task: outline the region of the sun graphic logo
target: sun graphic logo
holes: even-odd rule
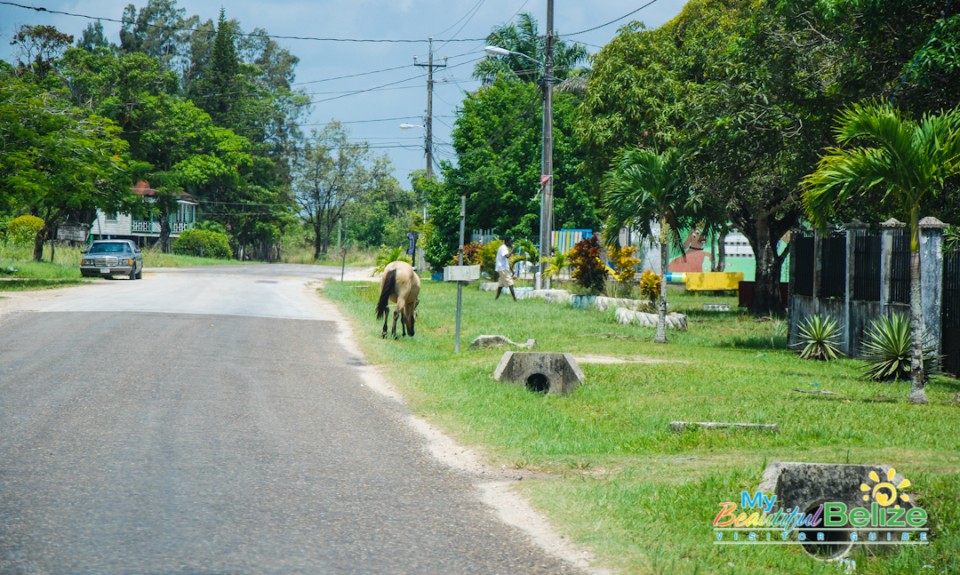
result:
[[[910,501],[910,496],[902,491],[912,485],[910,481],[904,478],[899,483],[894,484],[896,473],[895,468],[891,468],[887,471],[885,481],[881,481],[881,478],[876,471],[870,471],[868,477],[873,483],[872,487],[866,483],[861,484],[860,489],[863,494],[863,500],[869,502],[871,499],[882,507],[888,507],[893,504],[896,509],[900,509],[899,500],[905,503]]]

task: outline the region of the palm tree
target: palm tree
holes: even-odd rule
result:
[[[814,224],[823,228],[834,214],[837,207],[876,191],[880,191],[879,201],[883,208],[908,221],[911,241],[910,319],[912,345],[910,402],[927,403],[924,390],[923,349],[924,330],[921,303],[920,279],[919,224],[921,207],[941,194],[948,178],[960,174],[960,108],[937,114],[926,114],[918,123],[904,118],[899,111],[888,104],[871,103],[866,105],[855,105],[840,114],[834,131],[839,146],[856,145],[849,148],[828,148],[816,171],[805,178],[803,200],[807,215]],[[873,144],[874,148],[862,146],[860,142]]]
[[[668,243],[671,238],[679,240],[678,225],[688,208],[688,189],[685,185],[681,165],[681,157],[677,151],[672,149],[659,153],[647,148],[635,147],[626,150],[619,155],[612,168],[604,177],[604,210],[608,213],[605,231],[607,244],[616,243],[616,236],[621,228],[629,226],[645,231],[648,237],[653,235],[652,222],[660,222],[659,234],[661,269],[661,282],[658,306],[658,324],[655,342],[666,343],[666,284],[665,277],[669,261]]]
[[[500,73],[509,72],[526,82],[538,82],[542,72],[534,62],[544,63],[545,57],[545,37],[538,35],[538,27],[536,19],[530,13],[521,13],[516,24],[508,24],[494,29],[487,37],[487,43],[516,53],[525,54],[527,58],[513,54],[494,59],[486,58],[477,63],[473,77],[490,85]],[[585,46],[579,43],[568,44],[561,41],[555,41],[553,48],[555,82],[559,82],[570,76],[577,65],[587,59],[588,53]]]

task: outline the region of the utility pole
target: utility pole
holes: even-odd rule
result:
[[[540,232],[541,246],[540,278],[544,278],[545,264],[542,259],[551,257],[551,241],[553,206],[553,104],[552,98],[553,70],[554,17],[553,0],[547,0],[547,12],[544,75],[543,82],[543,127],[542,160],[542,176],[543,188],[541,202],[541,228]]]
[[[428,62],[425,64],[415,61],[415,66],[426,67],[428,71],[427,88],[427,106],[425,124],[425,134],[426,174],[428,179],[433,179],[433,168],[432,149],[433,145],[432,126],[432,99],[434,82],[433,77],[433,72],[434,68],[443,68],[447,66],[445,57],[443,64],[434,64],[432,45],[432,37],[429,41]]]
[[[427,106],[425,122],[425,141],[426,175],[427,179],[433,180],[433,156],[432,152],[433,146],[432,123],[432,99],[434,82],[433,79],[433,72],[434,68],[442,68],[447,66],[445,57],[443,64],[434,64],[432,45],[432,38],[429,38],[428,61],[425,65],[417,62],[415,57],[415,66],[426,67],[428,72],[427,87]],[[418,245],[417,252],[417,270],[423,270],[426,268],[423,247]],[[423,210],[423,222],[426,223],[427,219],[427,207],[425,202]]]

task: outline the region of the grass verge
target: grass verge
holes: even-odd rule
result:
[[[32,260],[32,247],[22,246],[14,246],[0,242],[0,291],[18,291],[36,289],[57,288],[91,281],[82,278],[79,269],[82,252],[76,247],[59,246],[54,250],[52,260],[49,246],[45,247],[43,261],[37,262]],[[230,265],[243,263],[236,260],[228,260],[168,254],[152,249],[143,249],[144,267],[180,267],[214,265]]]
[[[830,363],[805,361],[785,348],[782,325],[735,312],[704,312],[702,303],[728,303],[736,310],[735,298],[671,293],[671,309],[688,314],[689,331],[669,334],[668,345],[652,344],[654,330],[615,324],[612,314],[531,300],[516,302],[470,287],[464,289],[461,354],[454,354],[455,286],[425,280],[418,315],[416,338],[396,341],[379,339],[380,325],[373,317],[377,288],[356,289],[357,283],[328,283],[323,291],[354,320],[359,341],[371,362],[390,366],[390,376],[415,410],[464,443],[481,448],[496,465],[527,469],[550,478],[523,481],[519,488],[569,536],[594,550],[601,563],[628,573],[721,573],[728,574],[839,573],[837,564],[815,561],[797,546],[714,546],[712,522],[723,501],[738,501],[741,491],[754,491],[767,461],[888,463],[913,482],[913,496],[930,514],[933,543],[922,547],[895,547],[879,554],[856,551],[857,573],[960,573],[960,477],[960,429],[956,399],[960,381],[937,377],[929,383],[927,407],[907,403],[908,386],[866,382],[861,375],[862,362],[841,359]],[[532,394],[523,387],[496,383],[491,376],[504,350],[468,350],[468,343],[479,334],[500,334],[517,341],[536,338],[540,350],[647,360],[643,363],[603,364],[581,363],[587,382],[567,398]],[[778,423],[782,432],[714,431],[670,432],[670,420]],[[798,394],[796,390],[830,390],[837,395]]]

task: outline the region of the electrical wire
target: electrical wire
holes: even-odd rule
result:
[[[626,14],[615,19],[600,25],[587,29],[572,33],[559,35],[563,37],[570,37],[579,35],[594,31],[603,28],[626,18],[656,3],[659,0],[650,0],[650,1],[636,9]]]
[[[278,40],[294,40],[347,43],[390,43],[401,44],[428,43],[430,39],[373,39],[351,38],[320,37],[265,34],[257,32],[251,33],[233,32],[237,36],[268,38]],[[120,19],[69,12],[42,7],[32,6],[1,0],[0,5],[4,5],[29,10],[73,17],[117,23],[124,25],[131,24],[139,26],[138,24]],[[201,32],[215,34],[217,31],[201,28],[197,28],[173,26],[166,26],[154,24],[146,24],[147,27],[167,30],[189,32]],[[473,38],[451,39],[446,41],[447,43],[474,42],[483,41],[483,39]]]

